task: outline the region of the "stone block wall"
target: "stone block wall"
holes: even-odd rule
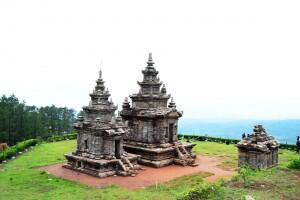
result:
[[[275,166],[278,164],[278,150],[276,150],[268,152],[247,151],[245,151],[239,150],[239,166],[247,165],[253,168],[258,169],[267,168]]]

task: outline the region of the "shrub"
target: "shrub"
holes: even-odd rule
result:
[[[77,137],[77,133],[75,132],[73,133],[72,133],[61,135],[52,135],[45,140],[48,142],[54,142],[58,141],[69,140],[76,139]]]
[[[290,161],[287,167],[291,169],[300,169],[300,158],[296,158],[298,159],[294,159]]]
[[[186,135],[178,134],[178,138],[183,139],[185,138],[186,139],[188,138],[189,140],[194,139],[194,140],[203,141],[216,142],[228,144],[236,144],[241,140],[237,139],[228,139],[216,137],[206,136],[188,135]],[[296,149],[296,145],[290,144],[280,144],[279,148],[281,149],[285,149],[295,151]]]
[[[183,139],[187,139],[191,140],[191,139],[199,141],[203,141],[216,142],[230,144],[236,144],[240,141],[237,139],[228,139],[215,137],[205,136],[189,135],[184,135],[180,134],[179,133],[178,138]]]
[[[20,152],[29,147],[32,146],[37,145],[35,144],[39,143],[39,140],[35,139],[29,139],[31,140],[27,140],[17,143],[16,145],[12,146],[5,150],[1,152],[0,153],[0,162],[1,162],[18,154],[18,152]]]
[[[240,166],[238,173],[239,171],[239,176],[241,177],[243,181],[244,187],[248,187],[250,184],[249,176],[253,173],[251,172],[253,172],[255,171],[248,166],[249,165],[245,165],[241,167]]]
[[[216,197],[222,199],[221,188],[219,185],[211,184],[207,184],[203,183],[194,189],[190,191],[186,194],[179,198],[177,199],[180,200],[195,200],[210,199]]]

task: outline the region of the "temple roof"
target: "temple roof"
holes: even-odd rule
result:
[[[139,96],[148,95],[158,95],[165,94],[166,92],[166,88],[165,85],[162,92],[161,90],[161,84],[162,86],[163,82],[161,82],[158,76],[157,76],[159,72],[157,71],[153,65],[154,65],[154,62],[152,58],[152,53],[149,53],[149,55],[146,68],[143,70],[142,71],[143,75],[143,79],[144,80],[136,82],[139,84],[140,88]]]
[[[116,118],[114,113],[117,108],[114,104],[111,99],[109,101],[108,97],[110,96],[108,89],[105,88],[104,83],[102,76],[102,71],[100,70],[99,74],[99,78],[97,79],[95,89],[91,95],[91,100],[88,106],[84,106],[83,109],[85,113],[85,116],[79,116],[77,121],[73,127],[78,130],[82,130],[94,134],[106,136],[118,136],[124,134],[127,130],[127,128],[119,115]]]
[[[237,145],[237,147],[241,149],[245,149],[250,151],[254,151],[267,152],[273,149],[275,149],[279,147],[279,143],[277,142],[273,136],[268,135],[266,131],[263,127],[262,125],[256,125],[255,127],[254,125],[253,133],[239,142]]]
[[[111,113],[113,116],[113,114],[117,108],[109,97],[111,96],[107,88],[105,87],[103,78],[102,77],[102,72],[100,69],[98,79],[96,80],[96,84],[95,88],[92,93],[90,93],[91,100],[88,106],[84,106],[83,109],[86,113],[87,114],[87,118],[89,118],[89,113],[98,113],[100,118],[101,116],[101,113]]]
[[[100,134],[104,136],[108,136],[111,137],[116,136],[120,136],[124,134],[128,131],[127,127],[122,121],[119,115],[115,120],[114,116],[111,121],[108,123],[104,121],[103,121],[99,118],[96,119],[96,122],[87,120],[82,117],[79,117],[78,121],[72,126],[77,130],[86,130],[92,132],[96,134]]]

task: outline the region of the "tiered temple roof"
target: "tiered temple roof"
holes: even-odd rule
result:
[[[266,131],[263,127],[262,125],[256,125],[253,130],[253,133],[238,143],[237,146],[242,149],[245,149],[255,151],[267,152],[271,150],[271,149],[275,149],[279,147],[279,143],[277,142],[273,136],[268,135]]]
[[[146,68],[142,71],[143,75],[143,79],[142,82],[138,81],[140,88],[139,92],[137,94],[129,95],[132,100],[133,104],[133,108],[140,108],[163,107],[167,107],[167,103],[170,97],[170,94],[167,94],[167,91],[165,85],[162,86],[163,83],[160,80],[158,76],[157,76],[159,72],[155,69],[154,64],[151,53],[149,53],[149,56]]]
[[[143,79],[141,82],[137,81],[140,87],[139,93],[130,95],[132,102],[132,109],[130,109],[130,103],[126,97],[123,105],[122,115],[132,115],[142,117],[154,118],[155,117],[163,117],[169,114],[174,111],[178,113],[177,117],[181,117],[183,113],[176,110],[176,105],[173,99],[169,93],[168,95],[166,87],[160,79],[159,80],[158,73],[159,73],[154,66],[154,62],[152,58],[152,54],[150,52],[149,55],[146,68],[142,71],[143,75]],[[168,106],[168,101],[171,97],[171,101]]]
[[[90,93],[91,100],[88,106],[83,107],[83,109],[86,114],[86,118],[91,121],[95,121],[98,116],[102,122],[109,122],[114,115],[114,113],[117,108],[114,104],[111,99],[109,99],[111,95],[110,94],[107,88],[105,87],[103,78],[102,77],[102,72],[100,69],[99,73],[99,77],[96,81],[96,85],[95,88],[92,93]]]

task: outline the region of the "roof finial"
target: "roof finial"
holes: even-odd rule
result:
[[[174,100],[172,96],[171,101],[168,106],[170,108],[176,108],[176,102],[175,104]]]
[[[152,54],[153,53],[149,52],[148,57],[148,63],[147,61],[148,66],[153,66],[154,63],[152,58]]]
[[[99,75],[99,79],[102,79],[102,63],[103,63],[101,58],[100,62],[100,66]]]
[[[102,71],[100,66],[99,77],[99,79],[102,79]]]
[[[152,53],[150,51],[149,54],[148,60],[151,61],[152,61]]]
[[[161,92],[162,94],[166,94],[167,93],[166,88],[164,83],[161,89]],[[173,97],[172,100],[173,102]]]

